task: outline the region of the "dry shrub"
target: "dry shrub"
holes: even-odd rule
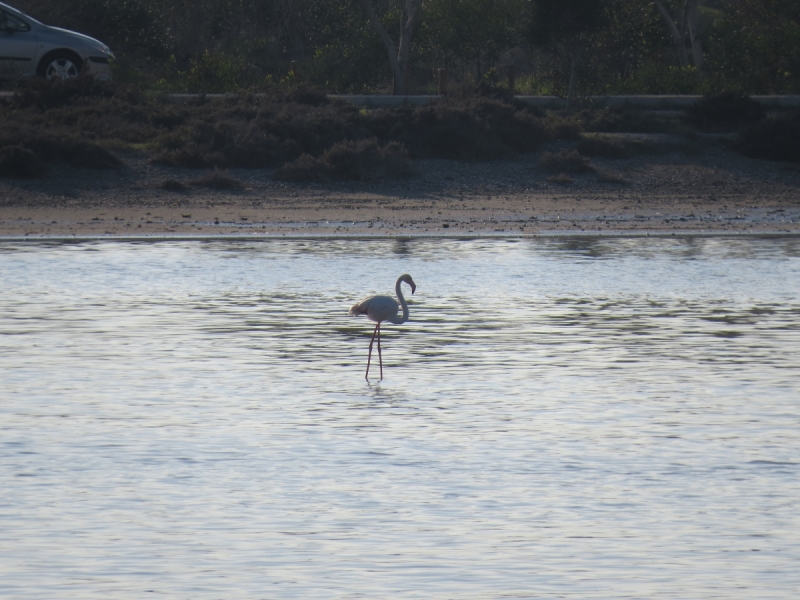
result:
[[[534,112],[523,107],[497,100],[480,98],[445,99],[428,106],[375,111],[367,115],[365,126],[381,141],[396,140],[402,142],[414,157],[445,158],[463,160],[489,160],[511,156],[517,153],[534,151],[553,137],[544,120]]]
[[[403,144],[411,156],[472,160],[489,160],[533,151],[557,135],[565,135],[563,127],[554,121],[549,124],[540,111],[513,100],[502,92],[481,86],[465,97],[444,99],[430,106],[367,111],[343,101],[331,100],[318,90],[302,87],[260,95],[236,96],[220,100],[198,100],[175,105],[159,97],[114,84],[100,84],[91,79],[64,83],[38,81],[23,88],[0,114],[0,129],[24,129],[28,137],[80,140],[91,147],[74,145],[68,153],[52,150],[39,155],[41,149],[25,146],[44,160],[57,160],[62,162],[112,166],[116,160],[97,149],[103,147],[149,149],[155,162],[172,166],[199,168],[270,168],[299,158],[303,153],[318,158],[337,144],[349,140],[375,140],[384,147],[394,141]],[[19,145],[18,140],[0,134],[0,143]],[[73,151],[86,159],[64,157]],[[572,136],[577,125],[566,126]]]
[[[375,138],[368,140],[346,141],[336,144],[317,158],[304,153],[296,160],[281,167],[273,176],[277,179],[292,181],[319,181],[342,180],[371,181],[409,176],[410,166],[407,152],[403,145],[397,142],[391,142],[382,147]]]
[[[599,176],[597,181],[601,183],[618,184],[622,185],[629,183],[623,177],[617,174],[613,173],[601,173]]]
[[[323,90],[303,84],[301,84],[281,94],[277,97],[284,102],[288,103],[303,104],[311,106],[321,106],[329,103],[330,101],[326,94]]]
[[[561,185],[565,185],[573,183],[575,181],[562,172],[560,174],[548,177],[547,182]]]
[[[593,171],[594,169],[589,160],[574,150],[570,151],[562,151],[556,153],[550,152],[545,152],[540,161],[542,166],[551,171],[559,171],[569,173],[584,173]]]
[[[0,149],[0,177],[7,178],[30,178],[42,175],[43,171],[43,166],[34,153],[28,149],[21,146],[5,146]]]
[[[764,120],[751,126],[740,132],[737,139],[734,143],[734,150],[748,157],[779,161],[800,162],[800,110],[794,110],[776,118]]]
[[[673,133],[679,128],[675,117],[662,113],[652,111],[638,110],[620,107],[606,107],[601,109],[586,109],[579,112],[575,118],[581,122],[583,130],[587,132],[626,133]]]
[[[34,78],[25,86],[16,91],[10,102],[11,106],[16,109],[33,108],[43,111],[71,104],[78,98],[92,98],[109,97],[113,95],[113,88],[110,83],[101,82],[90,76],[82,76],[63,81],[56,79]]]
[[[101,169],[112,169],[121,167],[123,163],[106,149],[95,143],[84,140],[67,131],[49,133],[41,132],[27,128],[10,128],[0,133],[0,147],[7,146],[19,146],[33,153],[39,160],[50,163],[61,163],[77,167]]]
[[[551,113],[547,115],[546,123],[548,128],[552,133],[554,137],[561,139],[579,139],[583,127],[580,120],[575,118],[567,118]]]
[[[243,187],[242,183],[237,179],[229,174],[228,172],[215,169],[215,170],[204,176],[194,179],[189,182],[193,186],[219,190],[237,190]]]
[[[276,136],[266,132],[255,123],[231,120],[212,124],[203,122],[193,124],[188,134],[188,140],[179,135],[165,136],[158,141],[163,150],[153,158],[154,162],[171,166],[198,168],[264,168],[291,157],[297,154],[296,146],[290,142],[281,142]]]
[[[630,155],[624,143],[616,139],[604,136],[590,136],[582,138],[577,147],[577,151],[582,155],[606,158],[624,158]]]
[[[158,187],[164,190],[174,192],[185,192],[190,189],[184,184],[176,180],[169,179],[162,182]]]

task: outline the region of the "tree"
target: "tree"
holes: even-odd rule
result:
[[[377,14],[372,0],[359,0],[367,15],[372,25],[382,40],[387,50],[393,77],[393,95],[399,95],[407,93],[407,87],[408,83],[407,74],[411,49],[411,39],[422,18],[423,0],[394,0],[400,4],[400,34],[399,43],[395,43],[394,39],[389,34]]]
[[[577,67],[581,60],[590,35],[603,26],[607,0],[536,0],[533,15],[533,22],[529,34],[532,44],[542,47],[556,44],[565,47],[571,56],[570,77],[567,98],[567,109],[569,109],[573,95]]]
[[[448,61],[457,62],[472,62],[477,80],[481,78],[485,69],[492,67],[501,53],[509,48],[515,41],[516,33],[515,29],[524,6],[522,0],[437,0],[430,3],[426,11],[426,25],[431,31],[431,41]]]
[[[698,29],[698,8],[700,0],[681,0],[681,10],[679,19],[673,19],[663,0],[653,0],[659,12],[665,20],[676,47],[681,66],[686,67],[690,65],[686,45],[687,33],[692,53],[693,62],[698,74],[702,75],[704,57]]]

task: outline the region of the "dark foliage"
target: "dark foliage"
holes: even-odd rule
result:
[[[577,146],[577,151],[581,154],[587,156],[610,158],[624,158],[629,156],[629,152],[625,145],[619,140],[608,137],[592,136],[590,137],[584,137]]]
[[[158,142],[162,150],[153,158],[154,162],[172,166],[179,166],[195,168],[227,168],[231,167],[250,168],[263,168],[288,159],[297,153],[292,142],[282,142],[276,136],[264,131],[257,123],[230,120],[212,124],[204,121],[192,124],[186,134],[174,134],[165,136]]]
[[[395,121],[389,134],[407,145],[412,156],[471,160],[492,160],[534,150],[553,137],[544,120],[530,111],[502,101],[483,98],[445,100],[433,105],[416,108],[412,111],[393,111],[390,115]]]
[[[585,109],[576,114],[575,118],[581,122],[584,131],[591,132],[618,133],[667,133],[674,132],[677,124],[669,116],[649,111],[636,111],[620,107],[606,107],[601,109]]]
[[[488,160],[534,150],[553,136],[545,121],[533,112],[510,103],[483,98],[450,99],[429,106],[363,111],[350,104],[326,100],[317,105],[313,94],[301,96],[305,103],[293,102],[290,95],[259,98],[236,98],[221,102],[212,102],[192,108],[190,117],[159,138],[154,161],[169,165],[202,168],[261,168],[293,160],[304,154],[317,157],[336,144],[345,140],[365,140],[375,138],[383,145],[393,141],[401,142],[413,156],[475,160]]]
[[[121,167],[123,163],[106,149],[95,143],[86,141],[69,132],[55,133],[45,133],[27,128],[10,127],[0,133],[0,147],[7,146],[19,146],[33,153],[39,160],[50,163],[60,163],[78,167],[101,169],[111,169]]]
[[[581,121],[579,119],[560,116],[552,114],[548,115],[547,122],[548,129],[552,132],[554,136],[560,139],[579,139],[583,128]]]
[[[290,103],[302,104],[312,106],[319,106],[327,104],[330,102],[325,92],[321,89],[301,84],[280,95],[280,100]]]
[[[531,22],[531,28],[528,35],[532,43],[544,46],[567,39],[596,31],[604,25],[605,10],[608,4],[608,0],[539,0],[535,3],[534,16]]]
[[[800,111],[796,110],[773,119],[767,119],[752,125],[739,133],[734,145],[736,151],[748,157],[779,161],[800,162]]]
[[[403,145],[397,142],[390,142],[382,147],[375,138],[367,140],[339,142],[317,158],[304,153],[296,160],[281,167],[273,176],[277,179],[295,181],[321,181],[342,180],[371,181],[404,177],[410,175],[410,165],[407,152]]]
[[[30,178],[42,175],[44,167],[33,152],[21,146],[5,146],[0,149],[0,177],[7,178]]]
[[[543,167],[552,171],[558,171],[568,173],[586,173],[594,170],[588,158],[584,157],[575,150],[569,151],[564,151],[557,152],[545,152],[540,161]]]
[[[726,131],[743,127],[759,121],[765,117],[765,111],[762,105],[745,95],[735,92],[724,92],[720,94],[705,96],[686,111],[685,118],[691,124],[707,130]]]
[[[55,79],[35,78],[24,87],[16,91],[10,102],[12,108],[20,109],[29,108],[36,108],[42,111],[60,107],[73,103],[77,98],[107,98],[113,96],[114,88],[109,84],[100,82],[89,76],[83,76],[64,81]]]

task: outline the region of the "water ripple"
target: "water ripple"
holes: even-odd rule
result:
[[[495,598],[794,598],[800,590],[800,528],[800,382],[800,244],[795,238],[583,239],[543,240],[277,240],[266,243],[218,242],[0,244],[0,597],[138,598],[146,593],[195,598]],[[412,272],[419,288],[411,300],[411,323],[384,328],[385,381],[367,384],[362,377],[372,326],[346,314],[350,304],[367,294],[389,292],[402,272]]]

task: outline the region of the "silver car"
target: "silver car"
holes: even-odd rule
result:
[[[99,41],[84,35],[67,30],[42,24],[29,16],[6,4],[0,3],[0,79],[10,79],[37,76],[66,79],[85,73],[89,74],[100,80],[111,80],[110,62],[114,57],[108,47]]]

